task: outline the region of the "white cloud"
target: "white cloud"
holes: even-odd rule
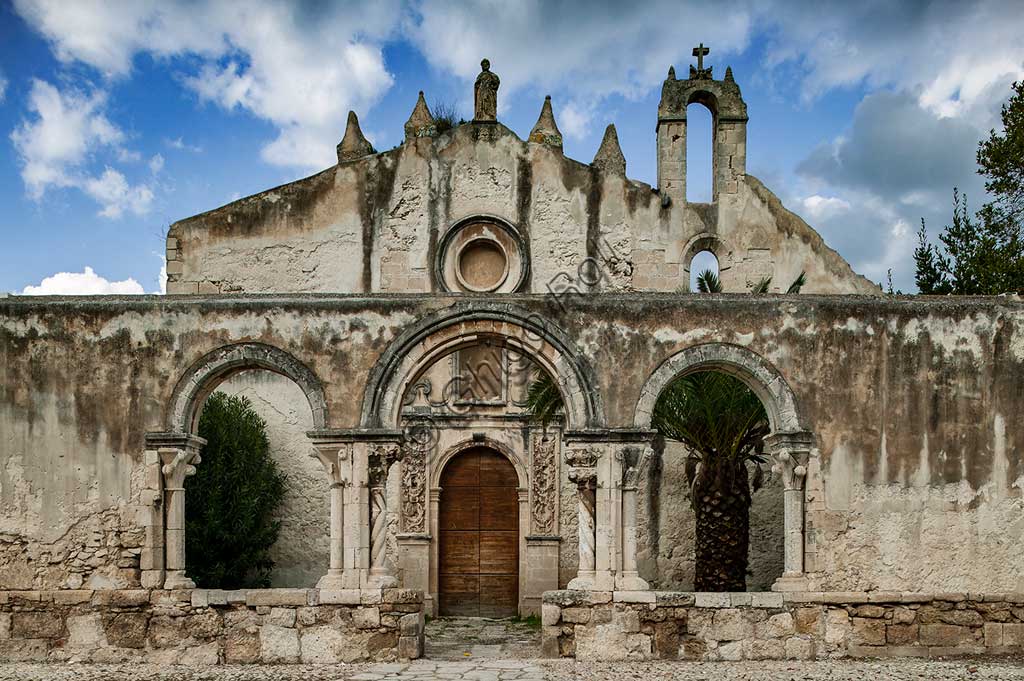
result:
[[[814,220],[824,219],[848,212],[851,208],[851,204],[843,199],[836,197],[826,197],[818,195],[812,195],[805,198],[801,202],[808,217]]]
[[[132,154],[119,146],[125,137],[122,131],[109,121],[104,112],[105,94],[97,91],[88,94],[75,91],[62,92],[51,84],[40,80],[33,80],[29,98],[29,109],[35,116],[30,120],[25,120],[12,132],[11,137],[21,162],[21,174],[30,198],[40,200],[49,188],[71,187],[80,189],[101,204],[101,216],[119,218],[127,209],[139,216],[148,212],[153,196],[151,189],[144,185],[131,186],[122,173],[108,167],[100,176],[91,176],[84,167],[94,154],[106,148],[116,150],[119,160],[132,160]]]
[[[112,294],[143,294],[145,289],[133,278],[117,281],[110,281],[96,274],[91,267],[86,266],[83,272],[60,272],[43,279],[39,285],[25,287],[22,293],[26,295],[89,295]]]
[[[165,160],[161,154],[157,153],[151,157],[148,163],[148,166],[152,174],[156,175],[164,168]]]
[[[726,8],[719,3],[697,1],[683,6],[676,0],[653,0],[644,4],[642,12],[629,3],[568,2],[553,4],[532,0],[518,2],[477,4],[466,2],[417,2],[403,30],[432,64],[469,82],[479,73],[481,58],[486,55],[501,78],[503,92],[510,93],[526,85],[535,85],[545,92],[566,91],[573,97],[598,98],[617,93],[632,98],[643,96],[663,81],[670,63],[682,68],[689,62],[691,47],[701,41],[712,45],[716,61],[741,52],[747,46],[753,25],[751,11],[742,5]]]
[[[142,156],[139,151],[120,148],[117,153],[118,160],[123,163],[136,163],[141,161]]]
[[[593,108],[582,105],[575,101],[571,101],[568,105],[555,112],[556,121],[561,131],[567,136],[579,140],[584,139],[589,133],[593,117]]]
[[[87,179],[82,186],[83,190],[103,206],[100,216],[114,218],[120,218],[126,210],[136,215],[146,215],[149,211],[154,197],[150,187],[143,185],[131,186],[120,172],[108,167],[100,176]]]
[[[268,162],[287,166],[312,167],[330,165],[349,109],[365,112],[393,83],[385,66],[380,44],[400,20],[403,6],[396,0],[370,2],[292,3],[263,0],[224,2],[211,0],[185,1],[139,0],[129,3],[67,3],[62,0],[15,0],[19,13],[51,42],[56,56],[67,63],[82,61],[113,77],[129,75],[135,56],[142,53],[162,58],[187,56],[190,71],[181,79],[202,98],[226,109],[240,108],[276,125],[279,135],[264,147],[263,156]]]
[[[969,113],[995,84],[1004,84],[1024,74],[1024,41],[1019,40],[1024,26],[1019,0],[997,0],[866,3],[833,3],[823,12],[817,0],[791,0],[765,5],[765,13],[774,25],[775,38],[766,50],[768,67],[787,65],[796,67],[801,95],[807,101],[830,89],[866,83],[870,88],[889,86],[916,92],[921,105],[934,113],[945,116]]]
[[[186,151],[194,153],[202,153],[203,149],[201,146],[188,144],[182,140],[184,139],[180,136],[175,139],[166,139],[165,144],[170,148],[177,150]]]
[[[119,143],[123,138],[123,133],[107,119],[101,109],[106,97],[100,91],[87,94],[71,91],[63,93],[46,81],[33,80],[29,100],[29,110],[35,114],[35,120],[25,121],[11,133],[11,138],[22,161],[22,176],[30,197],[38,200],[49,186],[73,186],[77,183],[69,173],[84,161],[92,150]]]
[[[8,81],[4,76],[2,72],[0,72],[0,103],[3,103],[5,100]]]

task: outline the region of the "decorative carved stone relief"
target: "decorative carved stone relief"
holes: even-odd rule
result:
[[[557,499],[557,440],[553,437],[548,437],[538,434],[533,438],[533,452],[531,481],[532,504],[531,508],[533,533],[537,535],[556,535]]]
[[[368,485],[371,487],[383,487],[386,483],[388,473],[392,464],[399,460],[401,452],[397,444],[389,444],[387,445],[377,445],[371,451],[368,458]]]
[[[402,502],[401,506],[402,516],[402,531],[406,533],[426,533],[426,487],[425,452],[421,447],[412,446],[403,449],[402,466]]]
[[[598,452],[594,449],[578,448],[569,450],[566,455],[565,460],[568,465],[573,468],[592,468],[596,466],[598,458]]]

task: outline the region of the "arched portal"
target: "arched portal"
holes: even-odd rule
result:
[[[314,427],[321,430],[326,425],[326,400],[321,382],[311,370],[291,354],[276,347],[260,343],[238,343],[218,348],[204,355],[191,365],[179,380],[173,393],[166,420],[168,432],[195,433],[202,405],[215,388],[231,375],[245,370],[262,369],[288,377],[301,388],[312,410]]]
[[[765,453],[772,457],[774,470],[783,486],[783,518],[784,572],[771,588],[778,590],[799,590],[806,587],[804,576],[804,482],[810,458],[814,456],[813,437],[803,425],[794,393],[780,372],[765,359],[744,347],[722,343],[708,343],[687,348],[665,359],[646,382],[634,413],[634,426],[641,429],[650,429],[655,405],[667,386],[680,376],[706,371],[726,373],[737,378],[750,388],[765,408],[770,432],[764,439]]]
[[[502,453],[488,446],[473,446],[458,452],[448,460],[441,473],[439,507],[439,606],[441,615],[504,617],[518,615],[520,550],[518,476],[515,467]]]

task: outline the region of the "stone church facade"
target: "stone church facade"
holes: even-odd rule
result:
[[[0,588],[9,592],[0,616],[22,635],[0,635],[0,650],[54,657],[69,649],[73,617],[100,621],[106,655],[159,654],[177,661],[201,648],[209,661],[323,661],[420,654],[423,614],[498,616],[543,613],[546,654],[707,659],[852,654],[864,646],[1002,650],[1024,645],[1024,620],[1014,599],[1024,590],[1022,487],[1024,308],[1017,298],[889,298],[850,266],[746,169],[747,109],[730,69],[719,81],[700,60],[685,79],[669,71],[656,117],[657,187],[629,179],[613,125],[589,165],[567,158],[549,99],[525,141],[496,120],[499,80],[485,60],[476,83],[474,121],[446,129],[432,118],[421,92],[397,148],[377,153],[351,113],[334,168],[173,224],[167,237],[168,297],[0,300],[0,500]],[[692,521],[680,472],[685,451],[659,441],[650,426],[654,403],[673,378],[699,370],[725,370],[749,384],[769,413],[773,474],[752,507],[750,594],[687,594],[692,588]],[[184,560],[184,502],[189,479],[202,465],[197,425],[204,399],[216,389],[248,394],[269,413],[270,438],[293,482],[276,555],[282,588],[235,595],[195,589]],[[687,105],[710,108],[713,119],[713,195],[710,204],[689,202],[686,195]],[[565,410],[544,426],[525,414],[526,392],[541,371],[557,380]],[[211,614],[221,633],[160,645],[153,622]],[[138,646],[125,645],[103,593],[148,593],[125,607],[140,618]],[[715,254],[726,294],[690,293],[691,262],[703,250]],[[920,608],[971,610],[956,623],[918,613]],[[807,279],[800,295],[780,294],[802,271]],[[717,619],[716,608],[741,622],[742,637]],[[772,277],[772,294],[746,293],[762,277]],[[50,615],[57,619],[41,633],[30,629]]]

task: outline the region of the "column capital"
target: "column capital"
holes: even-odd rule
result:
[[[327,474],[332,487],[337,486],[345,487],[352,484],[347,473],[350,468],[342,465],[351,459],[351,442],[330,442],[320,441],[313,444],[314,451],[309,455],[319,461]]]
[[[631,444],[616,448],[615,457],[621,463],[622,476],[621,485],[623,489],[636,489],[653,456],[653,448],[648,444]]]
[[[198,449],[163,447],[157,450],[162,464],[161,471],[165,480],[165,489],[171,491],[183,489],[184,479],[196,474],[196,467],[201,461]]]

